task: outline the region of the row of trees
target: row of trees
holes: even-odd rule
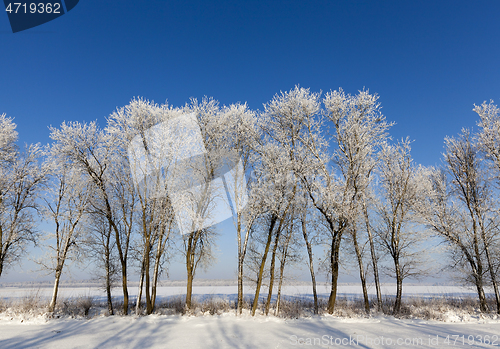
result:
[[[256,288],[251,314],[256,312],[262,285],[269,286],[264,311],[269,314],[273,292],[277,289],[277,313],[280,307],[281,291],[285,272],[292,264],[305,261],[310,272],[316,313],[318,309],[316,274],[320,268],[330,276],[331,288],[327,311],[334,313],[340,267],[353,261],[359,273],[366,311],[370,311],[369,280],[373,280],[376,290],[376,306],[381,307],[380,273],[388,274],[396,279],[397,291],[393,311],[400,312],[404,278],[422,276],[430,270],[426,262],[430,236],[438,237],[449,255],[449,269],[476,288],[482,312],[488,310],[485,287],[492,285],[500,314],[500,297],[497,285],[497,271],[500,266],[497,185],[500,178],[500,110],[491,102],[474,107],[480,118],[478,134],[463,130],[459,136],[444,139],[446,148],[441,169],[419,166],[411,159],[409,139],[393,142],[388,135],[391,124],[382,114],[377,95],[364,91],[352,96],[340,90],[322,95],[297,86],[288,92],[278,94],[259,111],[250,110],[245,103],[221,107],[214,99],[194,100],[180,108],[135,99],[112,114],[102,130],[96,123],[65,122],[58,128],[51,128],[52,144],[45,147],[31,145],[22,151],[16,146],[17,134],[12,119],[0,115],[0,273],[21,258],[28,244],[43,241],[47,256],[38,262],[55,275],[54,292],[48,310],[53,311],[56,305],[58,286],[65,264],[71,259],[91,261],[101,271],[107,294],[109,314],[114,314],[111,289],[117,278],[122,286],[124,315],[129,313],[128,281],[131,269],[140,273],[140,291],[135,304],[138,313],[143,297],[147,314],[154,312],[158,279],[175,250],[174,244],[180,244],[185,259],[187,278],[186,307],[192,308],[192,283],[198,267],[208,267],[213,260],[217,234],[215,228],[202,223],[213,221],[220,206],[221,182],[230,198],[237,243],[238,313],[242,313],[244,278],[255,281]],[[199,126],[201,141],[193,132],[162,131],[161,137],[151,137],[152,127],[194,117]],[[38,214],[51,223],[54,229],[49,238],[42,239],[37,226]],[[182,220],[191,224],[187,234],[179,235]],[[230,180],[219,170],[225,166],[232,169]],[[199,141],[203,144],[204,152],[188,148]],[[131,144],[139,143],[141,151],[134,152]]]

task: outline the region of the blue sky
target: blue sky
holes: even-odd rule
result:
[[[180,107],[192,97],[211,96],[223,103],[247,102],[252,109],[259,109],[278,92],[289,90],[296,85],[326,92],[341,87],[350,94],[364,88],[379,94],[385,116],[396,124],[390,132],[394,139],[409,136],[413,141],[413,157],[424,165],[439,165],[445,135],[456,135],[462,127],[474,127],[477,120],[472,104],[492,99],[500,103],[500,1],[405,1],[401,0],[283,1],[113,1],[82,0],[70,13],[37,27],[12,35],[6,13],[0,15],[0,112],[15,118],[21,142],[49,142],[49,125],[58,126],[64,121],[97,121],[102,125],[115,108],[125,106],[135,95]],[[229,237],[231,246],[221,243],[221,262],[226,259],[234,241]],[[234,272],[225,270],[224,275],[232,279]],[[15,278],[16,268],[5,278]]]

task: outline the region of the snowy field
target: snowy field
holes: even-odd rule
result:
[[[465,319],[451,312],[447,316],[445,322],[415,319],[398,319],[388,316],[374,315],[370,317],[341,318],[328,315],[289,320],[271,316],[267,317],[260,315],[252,318],[247,312],[240,317],[231,312],[213,316],[203,314],[196,316],[164,315],[113,317],[97,316],[87,319],[75,319],[67,317],[50,320],[42,316],[21,319],[0,315],[0,348],[182,348],[338,348],[342,347],[363,348],[487,348],[500,347],[500,319],[492,317],[471,316]],[[454,286],[406,286],[405,297],[474,297],[473,290]],[[34,293],[41,298],[50,296],[51,287],[0,287],[0,299],[21,299]],[[220,285],[195,286],[193,292],[199,298],[212,298],[235,299],[236,286]],[[83,296],[104,297],[103,292],[95,287],[61,287],[60,299]],[[182,295],[186,292],[183,286],[163,286],[158,289],[159,299]],[[311,291],[309,286],[287,286],[283,291],[287,296],[310,297]],[[355,298],[361,295],[359,285],[342,285],[339,289],[339,297]],[[321,295],[326,297],[329,291],[328,286],[321,286],[318,290]],[[384,295],[394,292],[393,285],[384,285]],[[138,288],[130,287],[131,298],[135,297]],[[246,293],[250,296],[252,288],[246,287]]]
[[[475,297],[476,294],[473,288],[468,288],[456,286],[446,286],[410,285],[403,288],[405,297],[420,297],[424,298],[435,297]],[[50,297],[52,293],[52,286],[47,286],[8,286],[0,287],[0,299],[11,299],[20,298],[35,294],[41,297]],[[193,295],[204,298],[214,296],[231,299],[237,296],[237,285],[227,285],[227,283],[217,281],[210,285],[193,286]],[[104,290],[94,286],[72,286],[68,287],[60,287],[58,297],[65,298],[91,296],[97,299],[105,299],[105,295]],[[301,285],[294,285],[290,286],[283,286],[282,293],[289,296],[312,298],[312,290],[311,286]],[[186,286],[177,285],[175,286],[160,286],[157,290],[158,299],[179,295],[185,295],[186,291]],[[338,288],[339,296],[344,296],[350,298],[358,298],[362,297],[362,290],[360,285],[341,284]],[[394,295],[396,292],[396,286],[392,284],[387,285],[382,285],[381,290],[383,295]],[[330,285],[317,285],[318,295],[326,297],[330,294]],[[129,297],[135,298],[138,292],[138,287],[129,287]],[[246,286],[244,290],[246,294],[253,297],[254,288],[250,286]],[[113,295],[121,296],[121,288],[118,287],[112,290]],[[375,296],[375,288],[371,286],[368,290],[369,296]],[[261,296],[267,295],[267,289],[263,286],[261,289]],[[207,282],[199,282],[203,284]],[[484,289],[488,292],[488,288]]]

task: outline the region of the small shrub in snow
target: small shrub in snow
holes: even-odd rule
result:
[[[202,302],[199,306],[200,306],[202,313],[208,313],[211,315],[219,315],[225,312],[229,312],[231,309],[229,302],[225,300],[218,298],[214,298],[210,297]]]
[[[298,318],[309,315],[313,312],[314,305],[313,301],[298,298],[292,299],[282,298],[280,302],[280,307],[278,316],[285,318]]]
[[[56,308],[54,312],[55,315],[63,316],[80,317],[88,317],[91,309],[94,305],[94,299],[88,295],[84,297],[61,299],[57,303]]]
[[[42,304],[41,298],[39,294],[39,291],[32,291],[24,297],[19,301],[19,307],[23,312],[28,313],[32,313],[36,311],[37,309],[41,308]],[[45,306],[45,304],[42,305]]]
[[[168,315],[180,314],[181,315],[185,314],[186,311],[185,306],[185,301],[180,296],[178,297],[169,297],[157,303],[156,308],[158,313]]]

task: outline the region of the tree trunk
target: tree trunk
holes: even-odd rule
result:
[[[483,286],[482,279],[480,276],[476,276],[476,287],[480,304],[480,308],[481,312],[488,312],[489,308],[487,304]]]
[[[482,266],[479,260],[476,265],[473,255],[469,253],[465,245],[460,242],[459,241],[458,245],[466,257],[471,269],[478,295],[478,299],[480,304],[480,311],[484,312],[488,311],[488,306],[487,304],[483,286],[482,270]]]
[[[186,307],[189,309],[191,309],[192,303],[192,288],[193,278],[192,269],[188,267],[187,276],[187,284],[186,303]]]
[[[286,258],[286,255],[284,255],[281,261],[280,269],[280,273],[278,289],[277,298],[275,315],[279,315],[280,311],[281,299],[281,292],[283,281],[284,270]]]
[[[49,307],[48,311],[53,312],[55,308],[57,299],[58,289],[60,279],[68,251],[71,245],[70,240],[71,234],[65,241],[64,247],[64,251],[60,251],[58,246],[57,257],[57,264],[55,275],[55,279],[52,298]],[[62,256],[61,253],[62,252]]]
[[[309,260],[309,269],[311,277],[312,283],[313,292],[314,306],[314,314],[318,314],[318,301],[315,275],[313,263],[313,253],[311,244],[308,239],[306,224],[304,217],[301,222],[302,224],[302,229],[303,235],[307,249]]]
[[[114,315],[114,313],[111,294],[111,272],[110,251],[110,239],[111,231],[108,232],[106,239],[105,254],[105,258],[106,280],[106,288],[107,302],[109,315]]]
[[[139,288],[137,294],[137,299],[135,303],[135,311],[136,315],[139,315],[139,311],[141,307],[142,293],[142,289],[144,286],[144,276],[145,260],[144,260],[146,256],[145,257],[144,252],[142,256],[141,267],[141,276],[139,280]]]
[[[159,275],[159,271],[160,267],[161,257],[163,253],[164,245],[164,241],[163,243],[164,237],[162,233],[158,239],[157,246],[157,251],[155,259],[154,271],[153,275],[152,296],[152,308],[154,312],[156,301],[156,294],[157,286]]]
[[[246,254],[246,250],[250,232],[250,226],[246,227],[245,240],[242,244],[241,237],[241,217],[240,213],[237,213],[238,217],[237,231],[238,247],[238,291],[237,310],[237,314],[242,314],[243,304],[243,286],[244,264],[244,259]]]
[[[150,245],[149,241],[150,240],[146,241],[145,262],[145,286],[146,308],[146,314],[149,315],[152,313],[152,307],[150,291]]]
[[[490,271],[490,275],[492,282],[494,290],[496,303],[497,309],[497,314],[500,314],[500,296],[497,283],[496,281],[496,277],[495,273],[494,268],[490,260],[488,249],[486,249],[486,250],[488,261]]]
[[[129,300],[127,282],[127,268],[126,263],[122,263],[122,287],[124,298],[123,311],[124,315],[128,315],[128,308]]]
[[[115,233],[116,244],[119,256],[121,266],[122,282],[122,290],[124,299],[123,302],[123,311],[124,315],[128,315],[128,304],[129,300],[127,282],[127,259],[126,254],[128,247],[128,240],[127,243],[127,247],[125,253],[124,252],[121,245],[120,232],[114,221],[110,203],[105,189],[102,183],[101,190],[104,195],[106,208],[106,215],[111,229],[112,228]]]
[[[243,259],[241,255],[238,258],[238,291],[237,310],[237,314],[242,314],[243,302]]]
[[[286,260],[288,255],[288,249],[290,241],[292,237],[293,231],[293,223],[290,228],[289,234],[285,242],[285,246],[284,246],[281,260],[280,267],[279,281],[276,308],[275,315],[279,314],[280,310],[281,296],[281,291],[283,282],[284,270],[286,264]]]
[[[481,225],[481,233],[483,241],[485,252],[487,259],[488,267],[490,274],[491,281],[494,289],[496,303],[497,309],[497,314],[500,314],[500,297],[498,287],[496,280],[496,277],[494,267],[490,257],[489,248],[484,231],[483,227]]]
[[[139,283],[138,294],[136,302],[136,315],[139,315],[140,309],[140,305],[142,296],[142,292],[144,283],[144,272],[145,266],[144,255],[142,260],[141,267],[141,271]]]
[[[366,313],[369,314],[370,312],[369,300],[368,295],[365,275],[364,272],[363,259],[362,255],[357,239],[356,227],[354,225],[353,227],[352,236],[359,267],[359,272],[361,281],[364,300],[364,305]]]
[[[365,202],[363,202],[363,207],[365,219],[365,223],[368,236],[369,240],[371,255],[372,265],[374,274],[374,278],[376,290],[377,300],[377,308],[380,312],[382,309],[382,303],[381,290],[378,271],[377,260],[373,238],[370,227],[368,211]]]
[[[276,254],[279,242],[279,238],[281,234],[279,228],[276,234],[272,253],[270,269],[270,278],[269,283],[268,294],[267,299],[265,305],[265,315],[267,316],[269,312],[270,304],[272,296],[274,284],[274,279],[275,275],[274,271],[275,267]]]
[[[194,232],[189,235],[187,250],[186,255],[187,280],[186,301],[186,307],[191,310],[192,302],[192,285],[193,279],[194,257],[194,245],[193,247],[194,239],[194,235],[198,232]]]
[[[1,276],[3,271],[3,267],[6,253],[7,252],[4,248],[3,229],[2,225],[0,223],[0,278]],[[3,201],[0,196],[0,205],[1,205]],[[6,246],[5,249],[7,248]]]
[[[272,233],[274,229],[275,224],[277,220],[277,216],[273,214],[271,218],[270,224],[268,232],[268,238],[265,249],[262,259],[258,275],[256,288],[251,313],[254,317],[258,304],[258,300],[262,283],[263,275],[264,270],[267,257],[272,239]]]
[[[486,299],[484,292],[483,272],[482,257],[480,252],[479,243],[477,235],[477,223],[473,217],[473,228],[474,236],[473,234],[474,251],[476,258],[477,269],[475,278],[476,280],[476,286],[478,290],[478,294],[480,303],[480,308],[482,312],[486,312],[490,310],[487,304]],[[473,214],[471,211],[471,217]]]
[[[332,240],[330,260],[331,266],[331,273],[332,271],[331,280],[331,292],[329,297],[328,306],[328,313],[333,314],[335,306],[337,291],[337,285],[339,273],[339,266],[340,244],[341,236],[340,232],[336,232]]]
[[[58,291],[58,287],[59,285],[60,279],[62,272],[61,268],[58,266],[56,270],[55,276],[55,280],[54,284],[53,293],[50,304],[49,305],[48,312],[54,312],[56,304]]]
[[[397,288],[395,304],[394,303],[393,314],[395,315],[399,313],[400,313],[401,308],[402,294],[402,288],[403,276],[400,269],[400,266],[398,257],[395,257],[394,259],[396,275]]]

